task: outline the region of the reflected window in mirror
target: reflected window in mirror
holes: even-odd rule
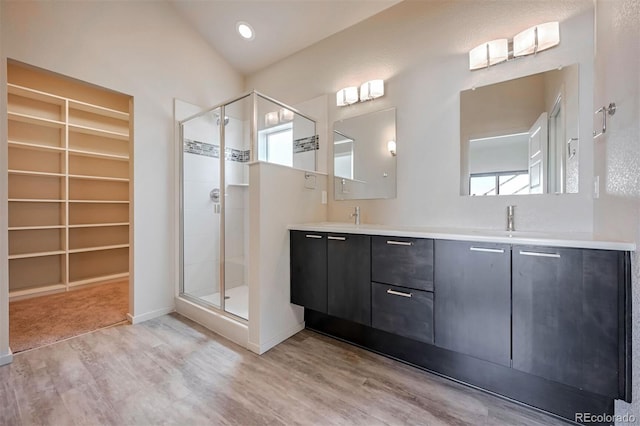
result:
[[[460,92],[461,195],[498,195],[560,193],[575,193],[578,189],[578,157],[572,153],[577,150],[579,117],[578,93],[579,89],[578,64],[558,69]]]

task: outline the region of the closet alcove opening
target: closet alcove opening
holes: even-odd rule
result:
[[[132,285],[129,274],[132,263],[133,148],[132,125],[133,97],[9,59],[7,65],[8,229],[8,256],[10,311],[25,299],[37,299],[46,305],[47,297],[56,297],[56,304],[61,299],[58,293],[77,294],[74,290],[84,291],[91,287],[123,282],[125,302],[119,300],[120,306],[127,306],[122,319],[131,311],[129,302]]]

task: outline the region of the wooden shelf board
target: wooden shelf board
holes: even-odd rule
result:
[[[47,119],[29,115],[25,114],[17,113],[9,111],[8,114],[8,119],[11,120],[23,122],[31,124],[41,125],[49,127],[59,128],[61,129],[65,127],[65,123],[61,121]]]
[[[129,120],[129,113],[116,110],[100,106],[79,101],[69,99],[69,108],[79,110],[113,118],[123,120]]]
[[[28,288],[19,290],[10,291],[8,296],[12,299],[42,293],[53,292],[55,291],[66,290],[66,285],[61,283],[60,284],[44,285],[44,286]]]
[[[103,153],[88,151],[73,149],[68,149],[69,153],[73,155],[83,156],[90,157],[108,159],[124,161],[128,161],[130,156],[126,155],[120,155]]]
[[[115,274],[96,277],[80,280],[69,281],[69,286],[72,287],[84,285],[94,283],[101,282],[114,281],[119,279],[128,278],[130,273],[126,272],[126,273]]]
[[[24,202],[43,203],[41,202],[50,203],[63,203],[67,200],[53,199],[27,199],[15,198],[11,198],[7,200],[10,202]]]
[[[128,141],[129,137],[128,133],[123,133],[105,130],[91,127],[74,124],[69,123],[69,130],[75,132],[110,138]]]
[[[99,180],[103,181],[124,182],[128,182],[131,181],[127,178],[121,178],[113,177],[101,176],[79,175],[68,174],[69,178],[75,179],[88,180]]]
[[[16,259],[32,258],[39,257],[43,257],[57,255],[65,254],[67,252],[63,250],[58,250],[56,251],[40,252],[9,255],[8,258],[9,260]]]
[[[64,107],[66,99],[62,97],[45,92],[10,83],[8,82],[7,87],[8,94],[12,94],[31,99],[45,102],[50,103]]]
[[[131,224],[128,222],[118,222],[116,223],[99,223],[85,224],[69,225],[69,229],[84,228],[105,227],[125,226],[129,226]]]
[[[129,201],[106,200],[71,200],[70,198],[69,203],[75,203],[96,204],[129,204]]]
[[[9,146],[18,148],[42,151],[50,151],[64,153],[65,149],[61,147],[55,147],[49,146],[30,143],[21,142],[9,140],[8,143]]]
[[[74,249],[70,249],[68,250],[69,254],[80,253],[111,250],[123,248],[129,248],[129,244],[120,244],[118,245],[103,246],[95,247],[82,248]]]
[[[66,175],[62,173],[60,173],[40,172],[32,171],[21,170],[9,169],[8,172],[9,174],[20,175],[38,176],[55,177],[63,177]]]
[[[11,231],[32,230],[37,230],[58,229],[63,229],[67,227],[64,225],[42,225],[40,226],[31,226],[13,227],[9,227],[8,230]]]

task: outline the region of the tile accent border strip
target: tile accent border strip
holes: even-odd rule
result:
[[[318,150],[319,148],[319,137],[320,136],[317,135],[308,137],[294,140],[293,147],[293,153],[299,153]]]
[[[185,139],[183,148],[184,152],[199,155],[215,158],[220,158],[220,149],[219,145],[210,144],[208,143],[190,139]],[[232,148],[225,148],[225,160],[245,163],[250,161],[250,150],[240,150]]]

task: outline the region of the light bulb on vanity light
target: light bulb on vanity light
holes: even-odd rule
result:
[[[387,148],[389,152],[392,156],[396,156],[396,143],[394,140],[390,140],[387,144]]]
[[[347,87],[340,90],[336,93],[336,106],[346,106],[358,102],[358,88],[354,86],[350,87]]]
[[[279,116],[278,112],[273,111],[266,114],[265,115],[265,125],[268,126],[273,126],[278,124],[279,122]]]
[[[281,108],[278,113],[279,119],[281,123],[293,120],[294,116],[294,112],[290,110],[285,108]]]
[[[508,59],[508,39],[497,39],[482,44],[476,47],[469,52],[469,69],[474,70],[483,68],[503,62]]]
[[[514,36],[513,41],[513,53],[514,57],[524,56],[546,50],[559,44],[559,22],[547,22],[549,23],[540,24],[527,29]]]
[[[371,80],[361,85],[360,90],[360,101],[365,101],[374,99],[380,97],[384,95],[384,80],[380,79]]]

